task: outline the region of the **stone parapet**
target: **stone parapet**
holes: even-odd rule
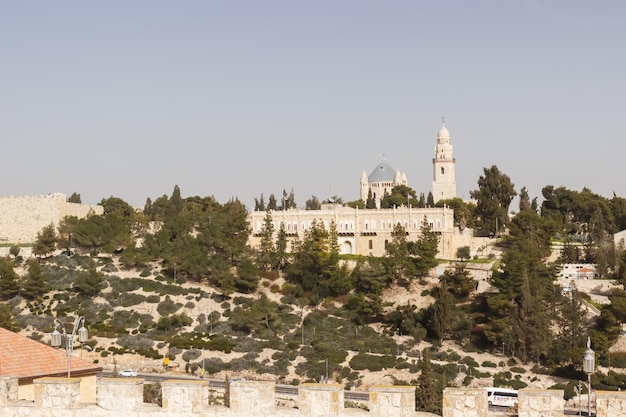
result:
[[[143,384],[144,380],[139,378],[103,378],[98,380],[96,387],[96,396],[97,404],[104,409],[115,411],[131,411],[136,409],[143,404]]]
[[[523,389],[518,391],[518,417],[560,417],[564,416],[564,390],[547,390]]]
[[[205,411],[208,406],[209,392],[209,382],[204,380],[200,381],[190,380],[168,380],[162,383],[162,387],[163,399],[162,403],[164,409],[170,412],[200,412]]]
[[[74,378],[48,377],[34,380],[34,400],[35,408],[45,409],[50,408],[67,408],[80,402],[80,378]]]
[[[229,406],[232,412],[237,413],[241,413],[247,416],[260,416],[272,414],[272,410],[275,406],[275,384],[267,381],[235,381],[230,383],[229,389],[230,397]]]
[[[617,392],[613,391],[596,391],[596,403],[597,417],[626,417],[626,392],[622,391]]]
[[[35,380],[35,401],[17,400],[17,377],[0,377],[0,416],[5,417],[220,417],[366,417],[434,417],[429,413],[415,411],[415,391],[413,386],[372,386],[369,392],[370,411],[353,408],[345,408],[343,386],[336,384],[302,384],[299,388],[299,395],[295,408],[276,406],[276,386],[273,382],[251,381],[238,381],[231,383],[228,390],[230,406],[209,405],[210,382],[203,380],[168,380],[162,383],[162,406],[143,403],[143,378],[101,378],[96,381],[97,404],[80,402],[80,378],[44,378]],[[524,389],[518,392],[518,410],[506,410],[507,415],[516,415],[520,417],[560,417],[564,415],[563,390],[546,390]],[[486,417],[490,415],[504,415],[489,412],[485,389],[446,388],[443,394],[442,417]],[[626,417],[626,392],[614,392],[598,391],[597,396],[597,417]]]
[[[306,383],[299,386],[299,408],[302,414],[312,417],[335,417],[339,415],[339,411],[344,409],[344,397],[343,386],[338,384],[324,384]]]
[[[488,403],[486,389],[470,389],[446,388],[444,391],[442,409],[443,417],[486,417],[488,413]]]
[[[415,387],[411,386],[370,386],[369,391],[370,402],[369,405],[371,417],[409,417],[413,415],[415,411]]]

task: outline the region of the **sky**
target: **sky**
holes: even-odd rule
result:
[[[252,210],[255,198],[293,191],[299,208],[314,195],[321,201],[335,195],[346,201],[358,200],[361,173],[370,173],[382,159],[406,174],[410,188],[428,195],[432,188],[432,158],[443,116],[454,148],[458,197],[468,200],[485,168],[494,166],[510,177],[518,192],[524,187],[541,202],[541,189],[548,185],[576,190],[586,187],[599,195],[626,197],[625,131],[626,69],[626,2],[574,0],[376,0],[248,0],[18,1],[0,0],[0,196],[78,192],[84,203],[93,204],[114,195],[137,207],[179,188],[182,196],[213,196],[222,204],[236,197]]]

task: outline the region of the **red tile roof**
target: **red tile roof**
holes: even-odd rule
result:
[[[0,327],[0,376],[18,376],[20,384],[29,383],[34,379],[46,376],[67,376],[67,359],[65,347],[55,348]],[[94,375],[103,369],[74,355],[80,354],[80,344],[75,342],[75,349],[71,358],[71,377]]]

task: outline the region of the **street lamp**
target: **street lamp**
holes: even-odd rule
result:
[[[67,377],[70,378],[71,362],[71,354],[72,354],[74,338],[78,331],[78,336],[79,342],[83,343],[88,340],[88,332],[85,326],[85,320],[84,316],[79,316],[74,323],[72,332],[69,336],[64,325],[57,317],[54,321],[54,329],[51,335],[51,345],[54,347],[60,347],[62,343],[62,338],[64,338],[67,358]],[[56,329],[60,326],[62,330],[62,334]],[[82,323],[82,327],[77,327]]]
[[[587,350],[585,352],[583,360],[583,370],[588,376],[588,416],[592,415],[591,414],[590,400],[591,394],[591,376],[594,372],[595,364],[595,352],[591,348],[591,342],[588,336],[587,346]]]

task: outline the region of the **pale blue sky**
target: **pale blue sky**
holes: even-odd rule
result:
[[[496,165],[512,179],[518,191],[525,185],[535,198],[546,184],[578,190],[585,186],[602,195],[626,197],[626,135],[626,1],[537,0],[381,1],[360,0],[272,1],[0,1],[0,130],[2,149],[0,196],[79,192],[86,204],[113,195],[139,206],[180,186],[183,197],[214,195],[221,203],[236,195],[251,209],[254,197],[293,190],[299,207],[313,194],[321,200],[336,194],[348,201],[358,199],[360,173],[369,173],[382,158],[406,173],[410,186],[420,193],[431,191],[433,150],[443,115],[451,135],[457,162],[458,196],[468,199],[485,167]]]

